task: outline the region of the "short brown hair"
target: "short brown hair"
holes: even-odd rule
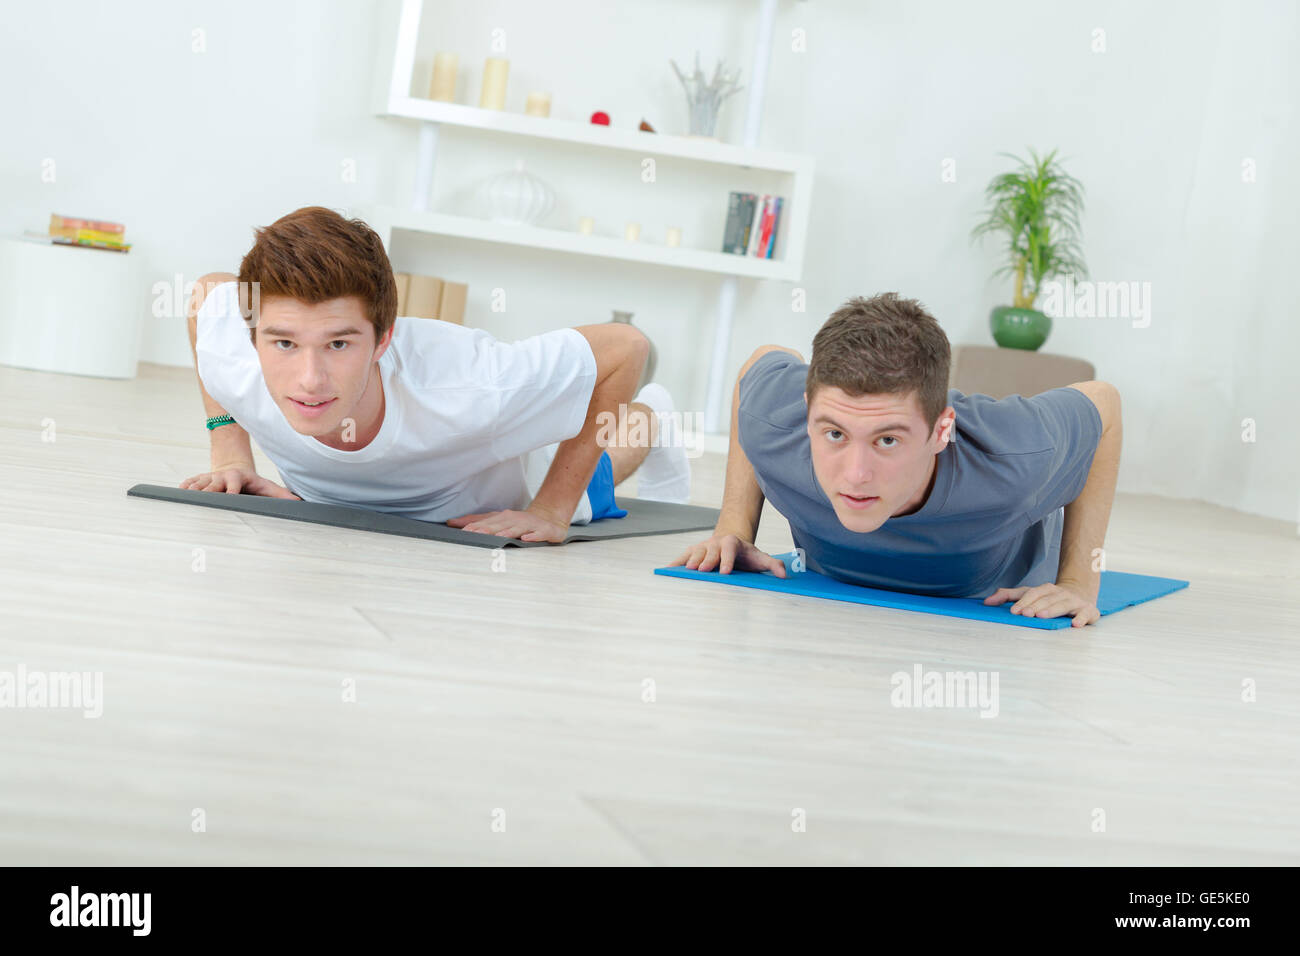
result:
[[[949,340],[938,322],[914,299],[900,299],[897,293],[889,292],[869,298],[853,297],[833,313],[814,337],[806,384],[807,399],[810,404],[817,390],[824,386],[838,387],[848,395],[889,394],[906,395],[914,392],[931,431],[946,407],[951,356]]]
[[[366,317],[374,328],[376,343],[394,325],[398,304],[396,284],[389,258],[378,235],[360,219],[346,219],[335,211],[313,205],[291,212],[267,227],[255,229],[255,243],[242,260],[238,277],[241,290],[257,288],[255,300],[278,296],[289,297],[310,305],[338,298],[354,296],[361,300]],[[254,306],[245,299],[240,300],[250,324],[250,339],[256,344],[255,332],[259,317],[247,315]]]

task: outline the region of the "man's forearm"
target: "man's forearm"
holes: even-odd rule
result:
[[[541,512],[555,522],[565,525],[569,524],[594,471],[603,449],[597,443],[596,436],[599,426],[597,417],[601,411],[616,411],[619,401],[610,394],[615,391],[607,386],[594,389],[586,424],[578,434],[560,444],[542,485],[530,506],[530,510]]]
[[[254,461],[250,438],[246,430],[237,423],[220,425],[209,431],[211,467],[241,462],[253,467]],[[220,417],[228,414],[226,410],[208,394],[199,376],[198,383],[204,407],[208,418]]]
[[[596,440],[603,423],[618,420],[619,407],[632,401],[648,355],[648,341],[637,331],[613,324],[602,327],[581,327],[577,330],[588,338],[597,362],[597,377],[582,430],[576,435],[560,444],[546,476],[529,508],[562,525],[568,525],[590,481],[603,450]]]
[[[752,544],[755,540],[761,518],[764,496],[757,482],[754,470],[741,446],[739,436],[739,377],[733,391],[729,447],[725,473],[724,492],[715,534],[734,534],[739,538]]]
[[[211,443],[212,467],[216,468],[220,464],[233,464],[239,462],[252,466],[252,443],[247,433],[239,423],[219,425],[207,433]],[[210,420],[229,414],[203,387],[203,378],[199,378],[199,391],[203,396],[203,406]]]
[[[753,365],[768,352],[780,351],[789,353],[802,363],[804,358],[796,351],[783,346],[767,345],[757,348],[740,370],[733,390],[729,449],[724,484],[724,494],[715,534],[732,534],[749,543],[754,543],[759,526],[765,498],[759,485],[752,465],[742,448],[739,435],[740,383]]]
[[[740,443],[739,415],[740,405],[739,390],[741,381],[753,365],[768,352],[780,351],[789,353],[802,363],[804,358],[796,351],[783,346],[767,345],[757,348],[740,370],[733,390],[729,449],[724,484],[724,494],[715,534],[732,534],[752,544],[755,540],[759,526],[765,498],[756,478],[755,472]]]
[[[208,292],[217,285],[236,278],[233,274],[213,273],[201,278],[195,285],[187,312],[187,319],[192,353],[203,405],[208,418],[220,417],[228,414],[226,410],[208,394],[198,373],[197,348],[197,315]],[[249,435],[238,423],[223,425],[209,431],[211,467],[241,462],[253,466],[254,460]]]
[[[1070,584],[1080,589],[1095,602],[1100,587],[1100,564],[1095,553],[1104,547],[1104,540],[1116,488],[1122,442],[1122,423],[1117,409],[1111,421],[1106,423],[1095,453],[1084,489],[1076,499],[1065,507],[1057,581],[1058,585]]]
[[[248,433],[236,423],[219,426],[211,431],[210,462],[212,468],[240,463],[255,467],[255,462]]]

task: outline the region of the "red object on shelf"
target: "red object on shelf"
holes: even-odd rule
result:
[[[610,124],[610,118],[608,114],[602,111],[597,111],[592,114],[590,121],[593,124],[609,126]]]
[[[772,233],[775,217],[775,198],[764,196],[764,211],[762,216],[759,242],[756,253],[758,258],[770,258]]]

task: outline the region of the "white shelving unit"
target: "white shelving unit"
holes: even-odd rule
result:
[[[804,155],[763,150],[705,139],[646,132],[480,108],[401,95],[392,97],[380,115],[385,115],[484,130],[564,141],[600,148],[622,149],[642,154],[673,157],[795,174],[812,171],[812,158]]]
[[[574,231],[521,225],[503,224],[471,217],[401,209],[392,207],[370,207],[357,212],[387,241],[393,230],[404,230],[528,247],[695,270],[737,277],[795,280],[800,273],[791,263],[681,247],[675,248],[645,242],[629,242],[620,238],[581,234]]]
[[[423,0],[401,0],[400,9],[390,2],[385,35],[392,38],[376,64],[375,109],[382,116],[418,121],[420,129],[415,181],[409,206],[376,206],[356,211],[377,231],[391,252],[394,232],[409,231],[714,273],[721,276],[705,413],[705,431],[715,434],[723,429],[724,406],[731,392],[725,376],[738,279],[798,280],[802,272],[814,171],[812,156],[756,149],[776,0],[760,0],[758,31],[745,125],[744,145],[577,123],[422,99],[410,96]],[[776,173],[788,178],[790,184],[782,216],[784,235],[781,259],[763,259],[687,247],[670,247],[540,227],[510,225],[429,210],[440,130],[445,127],[559,141],[589,148],[632,151],[645,156],[666,157]]]

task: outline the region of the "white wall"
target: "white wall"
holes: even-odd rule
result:
[[[1036,0],[901,3],[781,0],[760,146],[815,154],[818,163],[806,271],[807,313],[791,312],[791,284],[742,281],[730,365],[733,372],[756,345],[775,341],[806,350],[825,315],[848,296],[895,290],[925,302],[957,343],[988,343],[987,311],[1010,298],[1007,282],[989,279],[999,251],[968,242],[988,179],[1009,165],[998,153],[1058,147],[1088,192],[1083,245],[1093,279],[1151,282],[1152,324],[1136,329],[1128,319],[1059,319],[1045,350],[1085,357],[1125,395],[1126,431],[1121,490],[1195,498],[1292,521],[1300,507],[1300,447],[1286,421],[1300,344],[1295,287],[1286,277],[1300,253],[1293,221],[1300,204],[1291,163],[1297,154],[1296,6],[1288,1],[1046,4]],[[412,124],[370,116],[370,79],[379,39],[373,5],[356,1],[8,4],[0,45],[0,72],[10,93],[0,105],[0,230],[42,229],[51,211],[123,220],[153,280],[236,267],[258,226],[306,203],[345,209],[409,199],[416,131]],[[749,74],[756,5],[742,0],[483,2],[428,3],[421,50],[424,71],[437,48],[462,53],[462,102],[477,103],[477,70],[495,28],[504,28],[512,72],[508,108],[520,109],[529,88],[552,90],[556,118],[581,119],[602,108],[621,126],[647,118],[662,132],[685,132],[684,99],[666,60],[725,57]],[[687,409],[702,410],[717,279],[703,274],[435,238],[403,238],[393,249],[395,267],[461,278],[471,284],[470,321],[506,338],[607,318],[611,308],[631,309],[659,346],[663,380]],[[611,158],[444,130],[434,198],[447,209],[463,205],[466,188],[521,156],[562,193],[552,226],[589,212],[613,232],[624,218],[640,217],[648,236],[684,217],[680,207],[619,179]],[[142,359],[189,364],[183,320],[149,319]],[[743,93],[723,112],[722,138],[740,139]],[[691,187],[675,181],[704,167],[660,165],[663,193]],[[807,31],[807,52],[793,52],[788,38],[796,27]],[[507,289],[507,312],[490,312],[489,293]],[[709,221],[697,215],[683,224],[690,244]],[[119,79],[90,71],[96,57],[107,57]],[[1241,441],[1243,418],[1256,420],[1257,442]],[[956,160],[957,182],[942,182],[941,162]],[[42,161],[55,159],[56,182],[41,182]],[[206,53],[192,53],[193,29],[205,30]],[[1242,182],[1244,158],[1255,161],[1257,182]],[[341,178],[344,160],[356,161],[357,182]],[[1096,28],[1105,30],[1106,52],[1091,51]],[[700,190],[735,188],[711,179]]]

